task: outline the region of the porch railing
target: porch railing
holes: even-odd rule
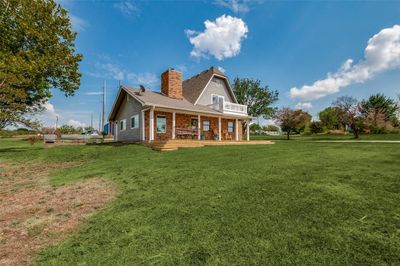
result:
[[[247,115],[247,107],[246,105],[236,104],[237,103],[224,102],[223,108],[223,112],[226,113],[231,113],[243,115]]]

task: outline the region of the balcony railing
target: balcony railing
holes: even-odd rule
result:
[[[248,106],[239,104],[228,102],[224,102],[223,107],[223,112],[225,113],[229,113],[241,115],[247,115],[247,107]]]

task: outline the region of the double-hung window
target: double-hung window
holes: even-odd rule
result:
[[[232,121],[228,121],[228,132],[231,133],[234,131],[234,125]]]
[[[166,117],[164,116],[157,116],[156,125],[157,123],[157,133],[166,133]]]
[[[122,120],[120,122],[120,130],[122,131],[126,130],[126,119]]]
[[[203,131],[210,131],[210,121],[208,120],[203,120]]]
[[[139,115],[135,115],[131,117],[131,127],[132,129],[139,128]]]

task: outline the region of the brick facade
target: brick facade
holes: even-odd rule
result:
[[[173,116],[172,112],[168,112],[154,111],[154,140],[156,141],[172,139],[172,122]],[[205,140],[214,140],[214,135],[217,139],[218,129],[218,118],[214,117],[200,116],[200,134],[205,136]],[[221,139],[224,140],[229,140],[227,139],[235,140],[236,120],[234,119],[229,119],[221,118]],[[176,128],[190,128],[192,119],[197,119],[197,115],[193,115],[187,114],[176,113],[175,120],[175,124]],[[161,115],[166,117],[166,133],[157,133],[157,115]],[[148,141],[149,139],[149,127],[150,111],[145,111],[145,140]],[[238,129],[239,140],[242,140],[243,136],[242,121],[239,120],[239,124]],[[203,123],[204,119],[210,121],[210,131],[204,131]],[[234,131],[228,134],[228,121],[233,122],[234,127]],[[225,138],[227,133],[231,138]],[[175,137],[179,140],[179,135]]]
[[[182,84],[182,73],[174,70],[170,69],[161,74],[161,93],[171,98],[182,100],[183,99]]]
[[[203,134],[204,135],[206,140],[213,140],[214,138],[214,137],[218,140],[217,136],[218,134],[218,118],[214,117],[206,117],[201,116],[201,134]],[[204,126],[203,121],[206,120],[210,121],[210,130],[208,131],[204,131]]]

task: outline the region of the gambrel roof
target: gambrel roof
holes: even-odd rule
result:
[[[155,92],[147,89],[143,91],[139,88],[135,88],[124,85],[120,86],[118,94],[108,119],[112,122],[118,112],[121,102],[127,94],[129,95],[139,102],[143,106],[151,106],[172,109],[206,114],[222,116],[225,116],[224,114],[213,109],[207,106],[195,104],[213,77],[217,77],[225,80],[227,87],[235,102],[237,103],[237,101],[227,78],[224,74],[215,67],[212,67],[182,82],[183,99],[175,99],[162,94],[159,92]],[[231,117],[235,115],[226,115],[227,117]]]

